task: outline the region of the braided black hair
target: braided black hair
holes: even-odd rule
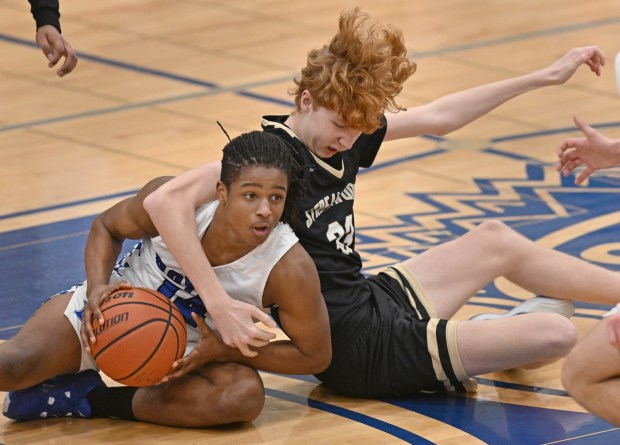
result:
[[[302,170],[299,164],[292,154],[292,147],[281,137],[260,131],[253,131],[234,138],[224,147],[220,180],[229,189],[234,181],[238,179],[243,169],[251,167],[262,167],[279,169],[286,173],[288,178],[288,186],[287,195],[281,220],[292,225],[295,223],[296,209],[294,203],[300,198],[303,191],[301,178]]]

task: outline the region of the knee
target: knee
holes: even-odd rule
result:
[[[485,234],[485,236],[499,237],[507,235],[515,231],[501,221],[497,220],[486,220],[481,223],[472,230],[472,232]]]
[[[592,392],[590,389],[592,384],[588,370],[583,368],[581,360],[570,353],[562,367],[561,372],[561,381],[562,385],[572,398],[580,404],[583,404],[587,398],[592,396]]]
[[[234,383],[228,387],[224,396],[223,405],[224,410],[228,412],[230,418],[234,419],[233,422],[248,422],[253,420],[258,417],[263,408],[265,400],[265,396],[263,383],[257,371],[251,368],[244,366],[240,366],[232,372],[235,376]]]
[[[563,386],[573,397],[580,392],[580,385],[583,381],[583,376],[579,369],[575,367],[575,361],[571,357],[570,353],[562,367],[561,374],[561,382]]]
[[[565,360],[561,370],[561,382],[563,386],[569,393],[573,397],[580,403],[590,392],[588,389],[594,382],[590,371],[592,366],[587,357],[583,355],[584,347],[588,347],[581,344],[569,352]]]
[[[574,348],[578,341],[579,337],[578,331],[572,322],[568,319],[561,315],[552,313],[539,314],[544,316],[544,330],[543,334],[545,339],[548,350],[554,355],[558,357],[565,357]]]
[[[0,346],[0,391],[16,391],[32,385],[33,384],[31,376],[34,369],[36,369],[38,362],[37,357],[33,356],[26,351],[13,348],[9,341]]]
[[[504,252],[511,247],[513,238],[520,235],[504,223],[497,220],[487,220],[472,229],[471,233],[483,242],[487,243],[494,248]]]
[[[218,424],[223,424],[253,421],[260,413],[264,405],[265,397],[263,383],[257,371],[247,366],[229,363],[218,367],[216,372],[209,377],[213,384],[217,393],[217,402]],[[209,410],[215,409],[215,407],[204,407]],[[213,414],[212,410],[209,416]]]

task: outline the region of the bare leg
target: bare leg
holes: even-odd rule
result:
[[[251,421],[258,416],[264,404],[264,388],[259,375],[254,369],[234,363],[206,365],[200,373],[186,375],[176,380],[156,386],[140,388],[133,397],[133,412],[138,420],[165,425],[185,427],[206,427],[237,422]]]
[[[567,358],[562,370],[562,382],[573,398],[585,408],[594,414],[620,427],[620,353],[611,346],[607,333],[607,320],[604,319],[594,327],[572,351]]]
[[[533,364],[539,364],[560,358],[566,355],[577,342],[578,338],[577,330],[567,318],[554,313],[533,313],[493,320],[481,321],[459,321],[457,328],[457,342],[462,362],[466,373],[471,376]]]
[[[540,246],[519,234],[501,222],[487,221],[459,238],[429,250],[402,263],[414,273],[438,312],[439,318],[450,318],[481,288],[501,276],[533,293],[557,298],[612,305],[620,300],[620,275],[557,251]]]
[[[81,361],[81,345],[78,337],[72,326],[64,315],[64,311],[70,298],[71,294],[57,296],[48,301],[37,310],[14,337],[0,345],[0,391],[14,391],[34,385],[57,375],[78,372]]]
[[[207,365],[199,372],[187,375],[177,380],[157,386],[141,388],[136,392],[132,402],[135,417],[139,420],[160,424],[185,427],[204,427],[252,420],[258,416],[264,404],[264,391],[262,380],[254,369],[233,363]],[[48,301],[37,310],[15,337],[0,345],[0,391],[14,391],[26,388],[58,375],[74,373],[79,370],[81,362],[81,345],[78,336],[63,313],[72,294],[58,296]]]

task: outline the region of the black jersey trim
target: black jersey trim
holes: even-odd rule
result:
[[[270,126],[284,131],[291,137],[298,140],[310,154],[318,165],[324,169],[338,179],[342,179],[345,170],[344,165],[344,160],[341,159],[341,164],[340,169],[332,166],[323,160],[310,150],[301,140],[289,127],[282,123],[271,121],[263,117],[262,122],[262,128]]]

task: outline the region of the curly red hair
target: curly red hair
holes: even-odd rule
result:
[[[295,98],[296,108],[300,109],[301,94],[304,90],[308,90],[315,104],[336,112],[344,125],[366,133],[372,133],[381,126],[382,116],[385,110],[396,111],[405,109],[396,104],[395,99],[402,89],[404,83],[416,70],[416,63],[407,58],[403,35],[399,29],[389,25],[382,26],[368,22],[369,16],[357,8],[341,14],[339,22],[339,31],[327,46],[308,52],[307,65],[302,70],[300,79],[294,79],[296,86],[289,91]]]

